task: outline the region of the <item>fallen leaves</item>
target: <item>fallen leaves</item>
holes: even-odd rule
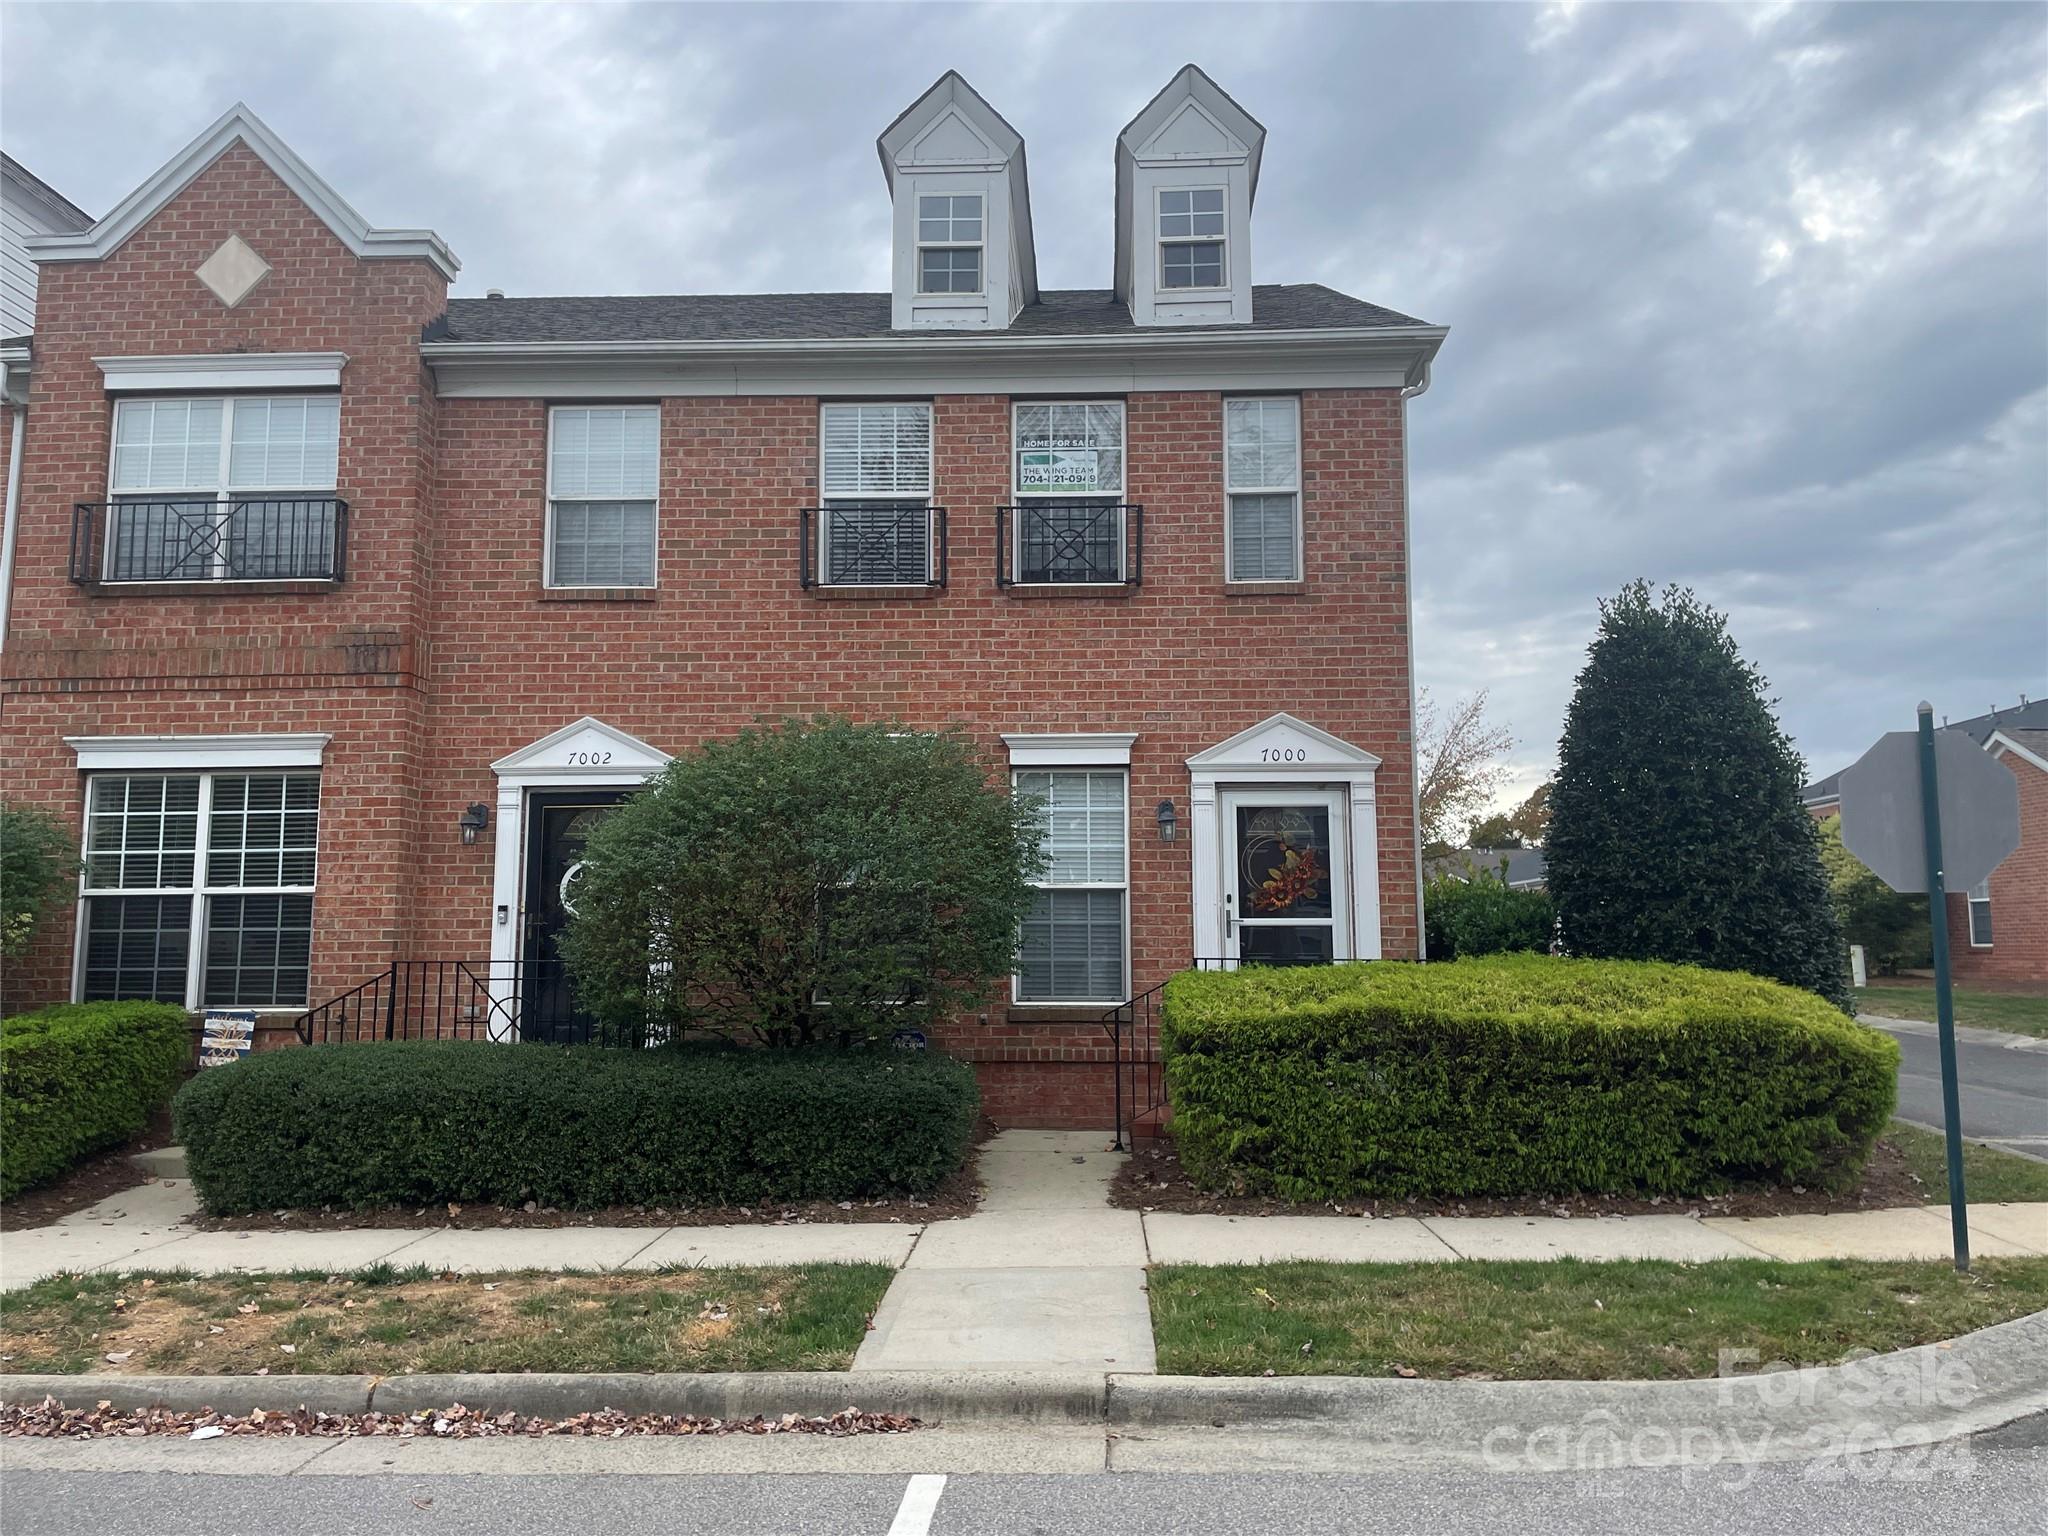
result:
[[[325,1438],[386,1437],[495,1438],[705,1436],[800,1434],[837,1438],[911,1432],[925,1426],[913,1416],[862,1411],[852,1406],[833,1414],[723,1419],[681,1415],[629,1415],[608,1409],[572,1415],[558,1420],[502,1412],[492,1417],[457,1403],[445,1410],[398,1414],[330,1414],[306,1409],[257,1410],[245,1415],[181,1412],[158,1408],[116,1412],[105,1399],[88,1408],[69,1408],[51,1396],[34,1405],[0,1405],[0,1437],[60,1439],[178,1435],[195,1440],[235,1437]]]

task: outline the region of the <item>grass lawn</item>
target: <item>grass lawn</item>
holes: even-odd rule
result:
[[[2048,1202],[2048,1164],[1964,1140],[1965,1197],[1969,1204],[2009,1202]],[[1948,1204],[1945,1141],[1942,1135],[1894,1120],[1885,1137],[1903,1151],[1910,1170],[1926,1184],[1929,1202]]]
[[[1952,991],[1956,1024],[2048,1038],[2048,995],[2026,995],[1955,987]],[[1857,1012],[1887,1018],[1934,1021],[1936,1008],[1932,983],[1921,985],[1871,986],[1851,989]]]
[[[845,1369],[894,1271],[879,1264],[814,1264],[775,1268],[691,1269],[608,1274],[527,1272],[462,1276],[382,1265],[354,1272],[206,1276],[141,1272],[54,1277],[0,1296],[0,1371],[228,1374],[580,1371],[664,1372]]]
[[[1936,1341],[2048,1307],[2048,1258],[1979,1260],[1971,1276],[1958,1276],[1946,1262],[1720,1260],[1690,1265],[1665,1261],[1468,1261],[1406,1265],[1299,1262],[1252,1266],[1161,1266],[1150,1272],[1150,1298],[1161,1374],[1306,1374],[1584,1380],[1696,1378],[1715,1374],[1721,1348],[1754,1348],[1762,1361],[1828,1365],[1857,1348],[1884,1351]]]

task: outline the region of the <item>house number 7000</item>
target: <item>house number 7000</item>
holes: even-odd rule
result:
[[[609,751],[573,751],[567,754],[569,765],[599,765],[608,764],[612,759],[613,754]]]
[[[1270,762],[1285,761],[1305,761],[1307,754],[1304,748],[1261,748],[1261,760]]]

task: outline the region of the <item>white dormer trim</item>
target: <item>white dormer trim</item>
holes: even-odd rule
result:
[[[437,234],[425,229],[385,229],[372,227],[329,184],[317,175],[243,103],[237,103],[89,229],[74,233],[31,236],[24,243],[34,259],[39,262],[95,261],[107,258],[237,142],[242,143],[278,176],[356,256],[363,259],[422,259],[431,263],[445,279],[453,281],[461,264]]]
[[[279,352],[106,357],[92,359],[102,372],[105,389],[111,393],[143,391],[202,391],[256,389],[338,389],[348,356],[339,352]]]

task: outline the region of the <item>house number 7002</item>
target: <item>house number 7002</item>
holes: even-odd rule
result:
[[[1306,750],[1302,748],[1261,748],[1261,760],[1270,762],[1291,761],[1305,761],[1307,756]]]
[[[611,751],[573,751],[566,755],[570,765],[601,765],[610,763],[613,755]]]

